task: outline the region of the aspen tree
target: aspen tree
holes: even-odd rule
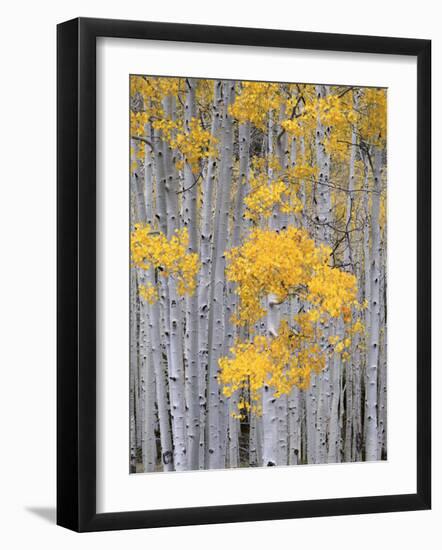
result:
[[[366,372],[366,460],[373,461],[378,459],[378,415],[377,390],[379,363],[380,333],[380,260],[381,256],[379,219],[380,209],[382,154],[380,148],[376,147],[374,151],[373,160],[373,191],[371,199],[372,203],[371,222],[371,234],[370,297],[370,338],[368,344],[368,362]]]
[[[386,179],[386,91],[375,88],[135,76],[131,77],[130,142],[131,247],[129,424],[130,436],[130,471],[163,471],[252,466],[271,466],[386,459],[387,453],[387,402],[386,327],[387,309],[385,189]]]
[[[209,469],[222,467],[220,460],[221,447],[220,434],[220,418],[221,408],[218,379],[218,361],[221,356],[222,350],[224,330],[224,307],[225,262],[224,255],[227,244],[230,192],[232,181],[233,143],[233,120],[229,112],[229,105],[233,102],[234,86],[233,81],[224,81],[223,86],[223,107],[221,133],[219,182],[217,190],[214,223],[214,243],[212,261],[208,346],[208,404],[207,417],[208,429],[207,452],[207,465]]]
[[[211,283],[212,259],[213,218],[212,214],[218,168],[217,169],[218,157],[214,153],[208,158],[206,172],[203,182],[200,245],[201,267],[199,275],[198,292],[198,316],[199,348],[198,361],[200,416],[200,451],[199,456],[200,468],[205,468],[205,460],[204,445],[205,441],[206,397],[206,379],[208,367],[208,343],[209,303]],[[220,129],[222,116],[222,82],[216,79],[213,83],[213,103],[211,109],[211,137],[217,137]]]
[[[318,224],[318,232],[320,240],[329,245],[331,241],[330,226],[332,220],[331,209],[331,200],[329,183],[330,169],[330,155],[326,148],[325,142],[330,130],[322,122],[319,114],[316,132],[316,152],[319,175],[316,192],[317,211],[316,220]],[[326,462],[327,451],[326,442],[327,435],[326,430],[328,419],[328,409],[330,396],[329,383],[329,365],[327,364],[325,368],[318,376],[317,391],[318,389],[317,400],[316,439],[316,461],[322,463]],[[324,100],[329,93],[328,86],[316,86],[316,94],[319,101]],[[325,335],[323,345],[327,336],[326,332]]]
[[[198,297],[196,292],[190,295],[186,295],[186,329],[185,342],[187,363],[186,384],[187,432],[188,442],[187,457],[189,469],[198,469],[199,465],[200,425],[198,360]],[[184,225],[189,231],[189,253],[198,253],[198,227],[197,202],[198,188],[196,184],[197,173],[195,168],[185,158],[183,170],[184,174],[183,182],[184,188],[183,198],[184,204]],[[192,121],[196,119],[196,112],[195,101],[197,80],[188,78],[186,82],[186,89],[184,109],[184,131],[190,134],[192,130]]]
[[[170,414],[168,399],[169,392],[167,375],[162,355],[161,342],[162,343],[160,305],[159,300],[149,300],[147,305],[149,328],[151,336],[150,347],[151,368],[154,372],[160,436],[160,463],[164,471],[171,471],[173,467],[173,458],[172,437],[169,418]],[[155,196],[153,168],[154,160],[151,148],[145,147],[145,166],[144,170],[146,195],[146,223],[154,225],[154,214],[153,201]],[[156,284],[155,268],[151,267],[146,271],[146,281],[150,288],[155,288]],[[151,125],[147,124],[145,128],[145,135],[152,139]]]

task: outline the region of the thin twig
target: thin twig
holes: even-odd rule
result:
[[[146,138],[142,136],[139,136],[131,135],[131,139],[138,141],[140,141],[146,143],[151,149],[152,152],[154,149],[152,144],[151,141]]]

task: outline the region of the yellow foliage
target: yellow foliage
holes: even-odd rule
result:
[[[131,78],[131,92],[132,96],[139,94],[143,99],[144,110],[136,112],[131,111],[131,134],[137,136],[144,136],[146,123],[151,120],[153,128],[161,133],[162,138],[170,147],[179,151],[194,173],[198,173],[200,169],[200,162],[215,153],[216,139],[208,130],[204,130],[198,118],[192,118],[186,131],[183,127],[183,121],[179,118],[174,120],[165,114],[162,103],[163,98],[170,96],[177,96],[180,91],[181,80],[176,78],[159,78],[151,77],[147,78],[135,76]],[[201,85],[197,89],[198,97],[203,97],[206,101],[210,96],[210,89]],[[177,167],[182,168],[182,163]]]
[[[161,115],[162,111],[161,102],[166,96],[177,96],[179,92],[182,80],[178,78],[156,77],[132,76],[130,80],[130,92],[132,97],[139,95],[143,100],[145,112],[147,117],[153,115]]]
[[[322,310],[327,312],[332,317],[336,318],[342,315],[346,321],[349,313],[348,304],[356,305],[357,301],[357,295],[356,280],[354,275],[336,268],[333,268],[325,263],[315,268],[315,272],[308,283],[308,293],[306,297],[311,303],[319,306]]]
[[[318,171],[317,167],[313,167],[308,164],[301,158],[292,169],[291,167],[287,172],[287,174],[289,179],[298,180],[307,179],[311,178],[316,179]]]
[[[230,351],[230,356],[219,359],[220,381],[224,386],[223,391],[227,397],[240,389],[250,391],[252,401],[259,401],[260,392],[264,386],[270,386],[276,397],[289,393],[294,386],[305,389],[309,385],[311,373],[324,369],[327,353],[343,353],[351,344],[351,338],[335,336],[325,339],[327,325],[339,316],[347,323],[351,321],[351,305],[357,305],[357,289],[354,275],[329,266],[330,249],[322,245],[316,246],[305,230],[291,227],[278,233],[263,229],[253,229],[247,241],[242,246],[232,249],[227,255],[227,279],[236,283],[236,289],[239,299],[239,306],[235,322],[253,332],[253,325],[267,314],[266,299],[271,294],[281,304],[295,295],[303,306],[303,310],[298,312],[292,319],[282,321],[276,336],[255,335],[249,342],[238,341]]]
[[[359,131],[365,140],[374,145],[381,146],[385,144],[387,128],[387,89],[364,88],[361,104],[361,109],[362,115],[359,122]]]
[[[250,122],[260,130],[265,131],[267,124],[269,111],[277,109],[280,103],[280,90],[278,84],[274,84],[262,82],[243,82],[240,94],[236,96],[235,102],[230,106],[229,111],[232,117],[241,122]]]
[[[201,160],[215,155],[216,151],[215,147],[217,140],[208,130],[204,130],[199,119],[191,118],[189,125],[189,131],[177,134],[176,138],[171,141],[171,146],[179,150],[191,168],[194,173],[199,173],[200,165]]]
[[[139,136],[143,136],[145,132],[144,129],[145,125],[148,121],[148,115],[145,111],[141,111],[137,112],[131,111],[130,116],[131,116],[130,123],[130,127],[131,135]]]
[[[358,333],[362,333],[364,329],[364,326],[362,322],[358,319],[354,325],[352,327],[352,331],[354,334]]]
[[[303,389],[308,387],[312,372],[320,372],[325,366],[325,353],[319,346],[305,335],[301,335],[292,329],[287,322],[283,321],[280,327],[279,334],[274,338],[258,335],[250,342],[239,342],[230,350],[232,357],[224,357],[220,359],[220,382],[224,385],[223,392],[228,397],[238,390],[249,390],[253,405],[248,405],[247,410],[251,407],[256,414],[261,390],[265,386],[272,387],[275,397],[290,393],[294,386]]]
[[[160,131],[164,140],[170,144],[173,140],[174,136],[177,131],[182,131],[182,120],[173,121],[172,119],[165,117],[161,117],[163,118],[158,118],[153,121],[152,126],[155,129]]]
[[[255,222],[270,217],[275,207],[279,208],[281,212],[287,214],[291,213],[295,214],[302,211],[302,204],[297,195],[299,187],[298,179],[300,173],[311,173],[307,167],[289,169],[285,171],[282,171],[277,157],[270,156],[266,159],[254,157],[252,160],[249,176],[250,193],[244,199],[246,208],[245,213],[245,217]],[[279,172],[279,176],[274,180],[269,181],[269,173]]]
[[[242,246],[232,249],[228,254],[227,279],[236,283],[240,306],[236,321],[240,324],[252,324],[259,320],[266,312],[261,301],[269,294],[274,294],[281,303],[292,294],[298,295],[323,312],[335,317],[343,313],[348,304],[356,303],[356,278],[351,274],[328,266],[330,249],[322,245],[316,246],[305,230],[289,226],[286,230],[276,233],[270,230],[256,229],[252,231],[248,240]]]
[[[131,248],[132,260],[136,266],[143,269],[156,268],[162,277],[173,276],[177,281],[178,294],[182,295],[194,293],[196,285],[196,277],[199,267],[198,254],[187,251],[189,242],[187,228],[177,230],[170,240],[162,233],[153,231],[149,225],[137,224],[131,234]],[[151,289],[146,289],[143,293],[145,298],[154,299]]]
[[[154,304],[158,299],[158,293],[156,287],[150,283],[146,283],[148,284],[142,285],[139,288],[139,292],[141,297],[150,304]]]
[[[359,118],[357,113],[352,109],[352,92],[341,97],[338,95],[331,93],[326,96],[321,98],[313,97],[307,103],[298,117],[282,121],[281,125],[288,133],[297,137],[304,136],[314,131],[319,120],[326,130],[324,142],[325,147],[328,153],[333,154],[337,159],[342,159],[347,155],[350,141],[352,125],[357,124]]]
[[[216,155],[216,148],[217,140],[208,130],[204,130],[199,119],[193,117],[189,123],[189,131],[183,129],[182,121],[173,121],[167,118],[162,118],[154,121],[152,125],[156,129],[161,131],[163,139],[168,143],[170,147],[179,151],[194,173],[198,173],[200,169],[200,163],[203,159]],[[182,169],[182,164],[177,166]]]
[[[282,213],[297,213],[302,211],[302,204],[296,195],[295,188],[287,184],[283,181],[279,180],[266,185],[253,188],[251,192],[244,200],[246,207],[245,217],[254,221],[258,221],[262,217],[266,218],[270,216],[275,206],[279,206]]]

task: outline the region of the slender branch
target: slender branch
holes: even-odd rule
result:
[[[190,190],[197,184],[199,180],[202,176],[202,172],[201,171],[195,179],[194,177],[194,181],[189,187],[176,191],[176,194],[181,194],[186,192]]]
[[[139,136],[131,135],[131,139],[138,141],[140,141],[146,143],[151,149],[152,152],[154,149],[153,145],[152,145],[151,141],[146,138],[142,136]]]
[[[350,87],[349,87],[337,96],[339,97],[337,98],[340,98],[347,94],[349,92],[355,88],[352,86]]]

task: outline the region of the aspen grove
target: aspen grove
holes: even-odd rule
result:
[[[386,128],[387,90],[346,86],[130,76],[130,195],[131,199],[130,338],[130,473],[384,460],[387,456],[386,285]]]

